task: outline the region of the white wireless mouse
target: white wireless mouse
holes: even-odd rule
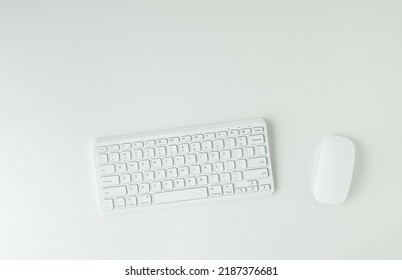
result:
[[[345,137],[337,136],[329,136],[324,139],[321,145],[321,148],[318,165],[316,172],[314,187],[314,197],[320,202],[325,204],[338,205],[344,202],[348,194],[352,178],[355,156],[355,148],[353,142]]]

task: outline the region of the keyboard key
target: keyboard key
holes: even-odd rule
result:
[[[138,172],[134,173],[132,175],[132,181],[135,182],[141,182],[143,181],[143,177],[142,173]]]
[[[241,188],[236,188],[235,191],[236,194],[243,194],[247,193],[247,191],[245,187],[239,187]]]
[[[271,187],[268,183],[268,185],[260,185],[259,190],[262,191],[267,191],[271,190]]]
[[[156,156],[161,157],[166,155],[167,154],[166,149],[165,147],[161,146],[159,148],[158,146],[155,150]]]
[[[133,171],[135,171],[139,169],[139,167],[138,162],[129,162],[128,165],[128,170],[132,172]]]
[[[161,191],[162,189],[162,183],[159,181],[154,181],[156,182],[152,182],[151,185],[151,189],[153,192],[157,191]]]
[[[176,179],[174,180],[174,184],[175,188],[184,188],[185,186],[185,184],[184,179],[180,178],[181,179]]]
[[[197,175],[201,173],[201,169],[200,165],[194,165],[190,167],[190,174],[193,175]]]
[[[242,159],[241,160],[237,160],[236,163],[236,168],[237,170],[246,169],[247,167],[247,165],[246,160]]]
[[[117,145],[110,145],[108,148],[108,149],[110,152],[114,152],[119,151],[120,148],[119,145],[115,144]]]
[[[209,184],[208,183],[208,181],[207,176],[203,176],[205,175],[197,177],[197,185],[201,186]]]
[[[109,154],[110,161],[112,162],[116,162],[120,161],[120,154],[118,153],[113,153]]]
[[[257,156],[264,155],[266,154],[266,150],[265,146],[257,146],[255,149],[255,153]]]
[[[145,157],[150,158],[150,157],[154,157],[155,155],[155,150],[152,148],[146,148],[145,150],[144,148],[144,153]]]
[[[156,141],[154,140],[148,140],[144,142],[144,146],[147,147],[152,147],[156,145]]]
[[[163,166],[165,167],[169,167],[173,166],[173,158],[171,157],[165,157],[167,158],[163,158]]]
[[[131,152],[129,151],[125,151],[121,153],[120,152],[121,158],[124,162],[125,161],[131,160]]]
[[[162,186],[163,184],[163,189],[165,190],[169,190],[173,189],[173,181],[171,180],[165,180],[164,182],[163,180]]]
[[[226,140],[225,138],[225,142],[224,146],[227,148],[231,148],[235,147],[236,143],[235,145],[235,139],[233,138],[227,138]]]
[[[99,153],[106,153],[107,151],[107,147],[105,146],[100,146],[96,148],[96,151]]]
[[[169,168],[167,171],[167,177],[170,178],[174,178],[178,176],[178,173],[177,168]]]
[[[134,184],[130,184],[132,185],[128,185],[127,188],[127,192],[129,195],[133,194],[137,194],[139,192],[138,187],[138,185]]]
[[[248,142],[249,140],[250,145],[255,145],[264,144],[264,136],[262,135],[253,135],[248,137]]]
[[[248,147],[243,150],[244,152],[244,156],[246,157],[250,157],[254,156],[254,148],[252,147]]]
[[[118,185],[120,182],[119,176],[115,176],[117,175],[113,176],[101,177],[101,182],[102,186],[109,186]]]
[[[243,179],[242,172],[233,172],[231,178],[232,176],[232,181],[237,182],[237,181],[241,181]]]
[[[215,137],[215,133],[211,132],[212,133],[206,133],[204,136],[205,139],[210,140],[214,139]]]
[[[241,129],[240,131],[240,135],[247,135],[251,134],[251,129],[247,128],[245,129]]]
[[[102,196],[105,198],[115,197],[118,196],[123,196],[127,194],[126,187],[122,186],[118,186],[120,187],[116,187],[106,188],[102,189]]]
[[[115,171],[115,167],[112,163],[112,165],[106,165],[100,166],[99,171],[101,175],[107,175],[115,173],[116,169]]]
[[[232,184],[227,184],[223,185],[223,193],[226,195],[233,195],[234,193],[234,185]]]
[[[208,198],[208,195],[207,188],[205,187],[200,187],[202,188],[186,189],[174,191],[158,193],[154,194],[153,198],[154,200],[154,204],[160,204],[176,202],[183,201]]]
[[[233,158],[241,158],[243,157],[243,153],[242,149],[235,149],[231,152],[233,153]]]
[[[143,154],[142,150],[134,150],[132,154],[132,158],[135,159],[141,159],[143,158]]]
[[[221,181],[224,183],[230,182],[231,181],[231,177],[230,173],[222,173],[220,177],[221,177]]]
[[[186,187],[192,187],[196,186],[196,178],[194,177],[188,177],[185,179],[185,183]]]
[[[144,173],[144,180],[149,181],[151,181],[155,179],[155,175],[154,171],[150,170],[145,172]]]
[[[137,141],[139,142],[134,142],[133,144],[133,148],[136,149],[142,148],[144,145],[142,141]]]
[[[235,169],[235,162],[233,161],[229,161],[225,162],[225,170],[230,171],[236,170]]]
[[[192,152],[196,152],[201,151],[201,143],[199,142],[193,142],[195,143],[191,143],[190,146],[190,151]]]
[[[163,139],[159,139],[156,141],[157,145],[166,145],[168,142],[169,141],[165,138],[161,138]]]
[[[238,137],[236,140],[236,145],[239,147],[243,147],[247,145],[247,138],[245,137]]]
[[[185,160],[184,156],[176,156],[174,159],[174,164],[177,166],[183,165],[185,162]]]
[[[209,160],[212,161],[216,161],[220,159],[219,154],[217,151],[213,151],[215,152],[210,152],[209,155]]]
[[[216,133],[216,137],[219,138],[223,138],[227,137],[227,132],[225,131],[220,131]]]
[[[150,161],[148,160],[143,160],[139,162],[139,166],[140,170],[146,170],[150,168]]]
[[[116,169],[118,173],[122,173],[127,171],[127,167],[126,163],[120,163],[116,164]]]
[[[127,202],[127,206],[131,208],[136,207],[137,207],[137,198],[134,196],[129,196],[131,197],[127,197],[126,202]]]
[[[208,157],[207,153],[199,153],[197,156],[197,162],[199,163],[203,163],[208,161]]]
[[[247,164],[249,168],[255,168],[267,166],[267,161],[266,157],[259,157],[257,158],[252,158],[247,160]]]
[[[252,128],[252,133],[255,134],[259,133],[263,133],[264,130],[263,127],[256,127]]]
[[[192,138],[191,137],[190,135],[188,135],[180,137],[180,141],[183,142],[190,142]]]
[[[247,187],[247,191],[248,193],[257,192],[258,191],[258,187],[256,186],[252,186],[254,187]]]
[[[153,169],[156,169],[162,167],[162,160],[160,158],[156,158],[152,160],[151,163]]]
[[[202,142],[202,150],[207,151],[212,150],[212,141],[206,141]]]
[[[126,207],[125,198],[116,198],[115,201],[115,205],[116,209],[124,209]]]
[[[248,181],[247,183],[247,187],[253,187],[258,186],[258,184],[256,180],[251,180],[253,181]]]
[[[170,155],[175,155],[179,152],[178,151],[177,145],[169,145],[171,146],[167,146],[167,154]]]
[[[125,143],[121,144],[121,149],[123,150],[127,150],[131,149],[132,146],[131,143]]]
[[[150,187],[149,183],[142,183],[138,185],[139,193],[149,193],[150,191]]]
[[[123,184],[127,184],[131,183],[131,175],[129,174],[124,174],[120,176],[121,182]]]
[[[217,174],[212,174],[210,175],[209,176],[209,180],[210,184],[218,184],[220,182],[219,177],[219,175]]]
[[[169,144],[178,144],[180,140],[178,137],[172,137],[174,138],[169,138],[168,141]]]
[[[179,168],[179,176],[184,177],[189,175],[189,167],[185,166],[183,166]]]
[[[104,201],[103,199],[102,206],[103,210],[107,211],[111,211],[114,210],[114,204],[112,199],[105,199]]]
[[[247,170],[243,172],[244,178],[247,180],[261,178],[268,177],[268,169],[266,168],[263,168],[259,169]]]
[[[213,171],[216,172],[222,172],[224,170],[224,166],[223,162],[215,162],[213,165]]]
[[[239,134],[239,130],[231,130],[230,132],[229,130],[228,136],[231,137],[237,137]]]
[[[101,164],[108,163],[108,158],[107,154],[100,154],[102,155],[98,155],[98,162]]]
[[[201,170],[203,174],[208,174],[212,172],[212,164],[208,163],[207,164],[203,164],[201,167]]]
[[[192,164],[196,163],[196,155],[194,154],[189,154],[185,156],[185,160],[187,164]]]
[[[194,141],[198,141],[198,142],[203,140],[204,138],[202,134],[196,134],[198,135],[194,135],[192,140]]]
[[[231,154],[230,150],[224,150],[220,152],[220,156],[221,160],[226,160],[231,158]]]
[[[147,206],[151,205],[152,201],[151,199],[151,195],[150,194],[146,194],[144,195],[139,195],[138,198],[138,204],[141,206]]]
[[[221,140],[216,140],[213,142],[213,146],[214,150],[216,150],[223,149],[224,147],[224,141],[220,139]]]
[[[164,169],[160,169],[155,172],[156,174],[156,178],[159,179],[165,179],[166,177],[166,171]]]
[[[180,153],[188,153],[190,151],[189,144],[181,144],[180,143],[179,148]]]
[[[209,195],[212,197],[218,196],[222,196],[223,192],[222,191],[222,186],[220,185],[217,185],[213,186],[209,186]]]

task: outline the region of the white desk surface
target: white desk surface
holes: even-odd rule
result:
[[[25,5],[17,1],[3,1],[0,6],[0,259],[402,259],[402,1],[392,1],[183,1],[169,1],[26,1]],[[94,166],[91,147],[96,137],[260,117],[266,119],[270,125],[277,192],[271,197],[183,207],[112,217],[102,216],[99,211]],[[336,207],[322,205],[315,201],[310,191],[313,160],[321,137],[334,133],[350,137],[357,146],[357,160],[350,195],[343,205]]]

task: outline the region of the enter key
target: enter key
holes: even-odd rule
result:
[[[250,168],[255,168],[266,167],[267,165],[267,158],[265,157],[258,157],[256,158],[252,158],[247,160],[247,167]]]

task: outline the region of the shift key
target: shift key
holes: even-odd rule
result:
[[[120,186],[118,187],[114,187],[106,188],[102,189],[102,194],[104,198],[108,198],[118,196],[125,196],[127,193],[126,187],[124,186]]]
[[[266,168],[260,168],[262,169],[257,169],[247,170],[243,172],[244,178],[246,180],[262,178],[268,177],[269,175],[268,169]]]

